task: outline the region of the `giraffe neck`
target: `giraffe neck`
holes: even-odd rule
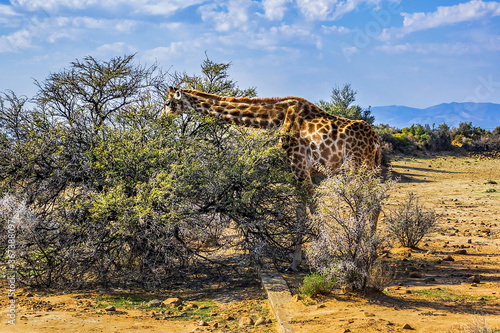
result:
[[[278,128],[282,126],[289,106],[297,103],[298,98],[292,97],[277,99],[254,99],[244,98],[224,97],[208,94],[193,90],[182,90],[192,106],[197,112],[219,118],[224,122],[249,127],[269,129]]]

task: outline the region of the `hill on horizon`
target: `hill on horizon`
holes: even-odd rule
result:
[[[386,106],[379,106],[371,108],[372,115],[375,115],[375,124],[386,124],[400,129],[411,126],[413,124],[419,124],[423,125],[428,124],[432,127],[434,123],[436,127],[445,122],[449,127],[457,127],[462,122],[472,122],[473,126],[478,126],[484,129],[492,130],[500,125],[500,104],[488,103],[454,103],[444,103],[426,108],[422,109],[396,105]]]

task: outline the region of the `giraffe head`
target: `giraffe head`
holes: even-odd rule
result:
[[[162,115],[172,115],[176,116],[180,115],[187,109],[192,108],[188,100],[182,90],[177,88],[169,87],[169,93],[163,110]]]

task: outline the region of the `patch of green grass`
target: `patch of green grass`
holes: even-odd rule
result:
[[[483,191],[486,193],[493,193],[497,192],[497,190],[493,188],[489,188]]]
[[[104,308],[111,305],[117,308],[135,308],[148,310],[155,309],[148,306],[148,302],[156,298],[153,297],[141,296],[131,296],[127,297],[121,296],[99,296],[95,298],[99,305],[98,304],[97,308]],[[161,306],[164,308],[166,306]]]
[[[204,301],[192,302],[197,305],[199,307],[190,311],[184,311],[191,315],[191,316],[196,315],[200,317],[202,319],[206,320],[212,317],[212,311],[213,311],[218,308],[217,307],[216,302],[211,300],[206,300]],[[178,318],[181,320],[187,320],[191,318],[189,318]],[[206,307],[203,309],[198,309],[203,305]]]
[[[256,312],[261,314],[263,316],[267,318],[271,317],[270,316],[270,309],[268,308],[264,308],[262,302],[260,302],[255,305]]]
[[[471,162],[467,160],[465,160],[464,163],[466,164],[470,164]]]
[[[156,297],[134,296],[125,297],[121,296],[99,296],[95,299],[98,304],[97,308],[105,308],[111,305],[117,308],[141,309],[147,311],[155,310],[156,311],[162,311],[169,310],[176,314],[176,313],[185,312],[188,316],[185,317],[171,318],[175,320],[186,320],[195,315],[199,316],[202,319],[207,319],[211,317],[211,312],[217,308],[215,301],[209,300],[203,300],[194,302],[190,302],[187,304],[196,304],[198,308],[192,308],[188,310],[181,310],[169,308],[162,303],[160,307],[152,307],[147,304]]]
[[[419,296],[427,298],[437,299],[447,301],[454,301],[458,300],[471,301],[484,301],[484,302],[492,300],[498,299],[498,297],[487,295],[472,295],[462,294],[456,293],[448,289],[426,289],[424,290],[416,290],[412,291],[413,294]],[[397,293],[393,290],[386,290],[383,292],[389,295]]]
[[[298,290],[302,293],[308,296],[313,296],[317,294],[326,294],[332,291],[336,286],[336,282],[329,279],[325,276],[318,273],[312,273],[312,274],[304,278],[302,287]]]
[[[498,184],[497,181],[493,180],[488,180],[487,179],[486,184],[491,184],[495,185]]]

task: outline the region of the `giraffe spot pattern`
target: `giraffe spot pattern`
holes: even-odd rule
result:
[[[370,165],[376,166],[380,162],[375,160],[380,148],[380,143],[377,135],[365,121],[355,121],[326,114],[315,105],[299,97],[293,97],[262,99],[223,97],[191,90],[182,90],[183,98],[174,100],[169,96],[170,107],[177,114],[182,113],[183,109],[192,108],[203,114],[219,115],[223,121],[239,125],[264,128],[281,127],[283,135],[280,141],[288,156],[297,178],[310,182],[310,177],[315,161],[335,171],[348,155],[358,163],[365,161]],[[169,95],[173,92],[169,88]]]

